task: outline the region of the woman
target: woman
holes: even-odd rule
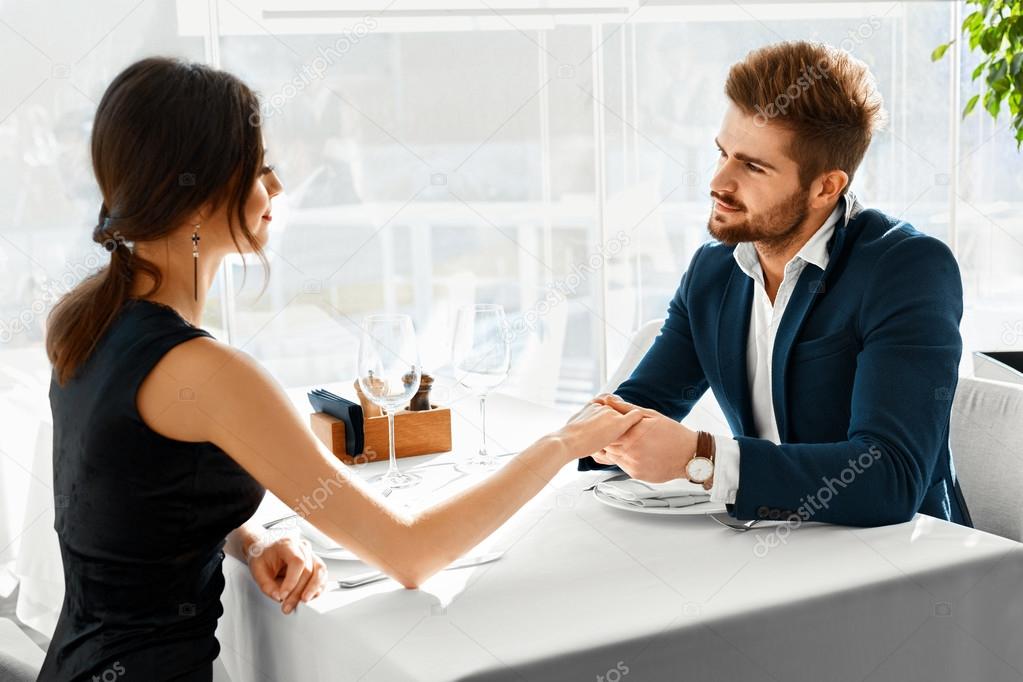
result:
[[[93,238],[111,251],[111,265],[84,282],[55,305],[48,322],[47,350],[54,369],[50,392],[54,423],[54,495],[66,588],[64,603],[40,679],[210,680],[219,648],[214,633],[221,606],[223,549],[247,562],[262,591],[289,612],[325,589],[326,570],[305,543],[286,538],[262,543],[259,527],[246,524],[267,489],[298,508],[300,499],[325,498],[322,505],[302,510],[312,524],[408,588],[414,588],[493,532],[570,461],[602,449],[643,417],[639,410],[624,415],[599,403],[587,406],[564,428],[537,441],[483,482],[409,519],[390,507],[317,441],[278,383],[246,353],[219,342],[201,328],[204,301],[223,257],[233,251],[262,254],[280,181],[265,161],[255,95],[234,76],[199,65],[152,57],[130,66],[111,83],[98,107],[92,135],[92,161],[104,202]]]

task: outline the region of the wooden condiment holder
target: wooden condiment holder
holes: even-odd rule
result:
[[[395,443],[396,457],[407,457],[451,451],[451,413],[449,408],[433,406],[430,410],[416,411],[400,411],[395,414]],[[343,421],[326,413],[315,412],[310,414],[310,425],[315,435],[340,459],[348,464],[387,460],[389,453],[388,424],[386,415],[364,419],[364,453],[346,453],[345,426]]]

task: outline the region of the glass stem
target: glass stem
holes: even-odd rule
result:
[[[388,408],[387,412],[389,441],[389,460],[388,475],[399,473],[396,461],[395,434],[394,423],[395,417],[394,410]]]
[[[479,453],[479,458],[484,460],[488,458],[486,432],[486,394],[483,394],[480,398],[480,408],[482,432],[482,438]]]

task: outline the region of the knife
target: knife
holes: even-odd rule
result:
[[[354,588],[382,580],[388,577],[385,573],[378,571],[371,571],[350,576],[337,581],[337,585],[341,588]],[[449,570],[476,566],[493,562],[501,558],[504,552],[491,552],[465,557],[455,561],[443,570]]]

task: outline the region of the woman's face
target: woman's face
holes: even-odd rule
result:
[[[245,207],[246,222],[251,228],[260,245],[265,246],[269,238],[269,229],[272,218],[272,199],[284,189],[272,166],[263,165],[258,173],[254,183]]]

